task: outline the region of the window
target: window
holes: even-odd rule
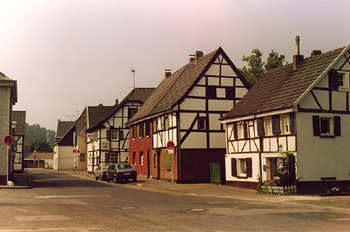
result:
[[[80,162],[85,162],[85,158],[86,160],[85,155],[85,154],[80,154]]]
[[[246,176],[247,172],[246,165],[246,159],[238,159],[238,176]]]
[[[165,128],[163,129],[168,130],[170,128],[170,124],[169,117],[166,116],[164,119],[164,124]]]
[[[118,163],[118,153],[111,153],[110,156],[110,163]]]
[[[137,136],[137,126],[133,126],[132,129],[132,136],[133,140],[135,140]]]
[[[145,123],[145,135],[146,137],[150,137],[150,123]]]
[[[144,156],[142,150],[140,153],[140,165],[144,165]]]
[[[143,123],[139,125],[138,124],[139,137],[140,139],[143,138],[144,132],[144,123]]]
[[[130,108],[129,106],[128,111],[128,119],[130,119],[136,114],[137,110],[137,108]]]
[[[133,152],[133,161],[132,159],[134,165],[135,163],[136,165],[136,152]]]
[[[199,117],[198,120],[198,130],[206,130],[206,118],[204,117]]]
[[[314,136],[328,137],[341,136],[341,125],[340,116],[328,117],[313,116],[312,118],[313,122],[313,132]]]
[[[111,139],[114,140],[119,140],[119,130],[116,129],[112,129],[111,132]]]
[[[245,138],[246,128],[245,130],[246,124],[242,122],[237,124],[237,130],[239,140],[241,138]]]
[[[290,120],[289,115],[282,115],[280,119],[281,123],[281,134],[289,134],[291,133],[290,128]]]
[[[227,87],[226,90],[226,99],[230,99],[231,100],[235,99],[235,88],[233,87]]]
[[[158,129],[157,126],[157,119],[154,119],[153,122],[153,133],[158,131],[156,130]]]
[[[264,121],[264,127],[265,135],[267,136],[271,136],[273,135],[272,128],[272,122],[271,118],[265,118]]]
[[[343,72],[339,71],[337,72],[338,82],[338,88],[340,89],[344,89],[348,90],[350,89],[349,76],[349,72]]]
[[[207,86],[206,93],[206,94],[209,99],[213,99],[217,98],[217,96],[216,87],[214,86]]]
[[[237,159],[235,158],[231,158],[231,174],[233,177],[244,178],[252,177],[252,158],[241,158]]]

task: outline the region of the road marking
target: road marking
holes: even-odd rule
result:
[[[107,198],[110,196],[108,195],[54,195],[52,196],[38,196],[34,197],[37,199],[41,199],[58,198]]]
[[[36,216],[15,216],[14,218],[18,221],[24,222],[29,221],[52,221],[65,220],[69,220],[73,219],[64,215],[38,215]]]
[[[330,219],[333,221],[350,221],[350,218],[339,218],[337,219]]]

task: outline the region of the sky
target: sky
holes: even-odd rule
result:
[[[300,36],[301,54],[308,58],[313,50],[321,50],[325,52],[350,44],[350,0],[154,0],[49,0],[0,0],[0,72],[17,81],[18,100],[13,110],[26,110],[26,120],[30,125],[37,124],[48,129],[56,130],[58,119],[65,121],[75,120],[86,106],[105,105],[114,105],[116,99],[122,100],[133,88],[131,68],[135,69],[136,87],[157,87],[164,77],[164,69],[170,69],[174,72],[186,64],[190,55],[199,50],[206,54],[221,46],[236,66],[241,69],[245,63],[241,61],[242,56],[251,54],[252,49],[257,48],[262,51],[264,62],[271,50],[285,55],[287,62],[291,63],[296,51],[295,37]]]

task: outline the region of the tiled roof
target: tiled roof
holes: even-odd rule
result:
[[[59,139],[63,137],[66,133],[75,123],[74,121],[62,121],[58,120],[57,130],[56,135],[56,139]]]
[[[122,107],[123,107],[126,102],[129,101],[137,101],[142,103],[143,104],[148,99],[150,95],[154,92],[155,88],[135,88],[118,104],[114,106],[112,110],[101,120],[96,124],[89,127],[87,131],[91,131],[95,130],[95,128],[100,126],[106,121],[116,112]]]
[[[178,103],[181,101],[181,100],[191,88],[199,79],[205,72],[209,66],[207,65],[215,60],[219,53],[226,55],[222,48],[218,48],[218,49],[212,52],[207,54],[195,61],[187,64],[178,70],[173,74],[162,81],[154,92],[146,102],[135,115],[127,124],[129,125],[133,123],[156,114],[168,111]]]
[[[293,70],[293,64],[290,64],[268,71],[248,92],[231,111],[220,119],[223,120],[259,113],[290,107],[295,103],[322,74],[328,67],[341,53],[344,49],[344,47],[326,53],[307,58],[300,64],[298,66],[296,70]]]
[[[104,117],[110,113],[114,106],[104,106],[101,104],[98,106],[89,106],[87,107],[88,113],[88,121],[89,119],[88,127],[90,127],[95,125],[101,121]]]
[[[15,132],[14,134],[17,135],[25,135],[26,115],[26,111],[13,111],[13,116],[12,121],[13,121],[17,122]]]

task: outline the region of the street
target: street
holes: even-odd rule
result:
[[[236,196],[234,188],[225,186],[216,186],[208,184],[196,185],[179,185],[160,181],[141,179],[135,183],[118,184],[99,181],[87,176],[78,176],[66,173],[60,173],[50,170],[37,169],[29,171],[32,177],[33,189],[0,189],[0,232],[5,231],[349,231],[350,225],[350,197],[326,197],[322,198],[317,196],[276,196],[257,194],[253,191],[243,190],[237,190]],[[205,190],[208,194],[200,194]]]

